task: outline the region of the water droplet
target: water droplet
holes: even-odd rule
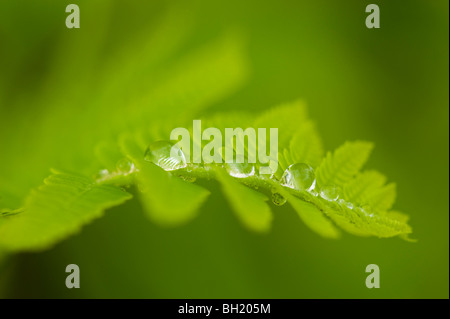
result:
[[[307,164],[303,163],[297,163],[289,166],[285,171],[281,179],[281,184],[284,186],[301,191],[305,190],[310,191],[314,189],[315,185],[315,174],[313,168]]]
[[[144,155],[144,159],[157,165],[167,171],[171,171],[179,169],[186,167],[186,160],[184,155],[181,149],[177,146],[168,141],[158,141],[149,145]]]
[[[287,200],[279,193],[278,193],[276,189],[272,189],[272,201],[275,205],[280,206],[281,206],[285,204]]]
[[[359,210],[366,216],[368,217],[372,217],[375,215],[373,215],[371,207],[368,205],[364,205],[360,207],[359,206]]]
[[[318,192],[313,189],[312,189],[308,191],[310,194],[316,197],[319,196]]]
[[[104,169],[100,170],[96,175],[95,173],[94,179],[98,181],[100,180],[104,180],[110,173],[107,169]]]
[[[126,158],[123,158],[117,162],[116,167],[119,173],[127,175],[133,173],[135,169],[135,164]]]
[[[339,204],[343,205],[350,209],[353,209],[354,207],[352,203],[350,202],[348,202],[343,199],[339,199]]]
[[[229,175],[236,178],[244,178],[255,175],[255,169],[254,165],[250,163],[245,162],[243,163],[225,163],[225,167]]]
[[[340,188],[336,186],[325,186],[321,188],[320,195],[323,199],[330,201],[334,201],[338,200],[340,191]]]
[[[274,174],[273,173],[270,177],[270,179],[274,181],[279,182],[279,181],[278,177]]]

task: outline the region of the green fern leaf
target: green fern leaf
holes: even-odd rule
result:
[[[362,200],[363,202],[367,202],[372,208],[375,211],[382,212],[390,210],[394,203],[396,199],[396,184],[392,183],[385,186],[369,195],[363,197]]]
[[[357,208],[349,209],[344,205],[340,206],[334,205],[324,207],[324,211],[327,215],[332,220],[340,227],[350,233],[359,236],[374,236],[384,238],[408,234],[412,232],[411,227],[407,224],[403,218],[397,218],[398,215],[390,215],[377,213],[371,210],[369,212],[362,208]]]
[[[175,226],[186,222],[195,217],[199,209],[210,193],[205,189],[197,185],[186,182],[175,176],[170,175],[152,163],[142,162],[140,166],[141,172],[137,175],[137,179],[143,189],[140,198],[149,217],[156,222],[162,225]]]
[[[278,135],[278,144],[280,148],[288,148],[293,135],[297,132],[299,126],[303,125],[303,123],[307,121],[308,117],[305,105],[300,101],[296,101],[296,102],[284,104],[266,111],[258,117],[253,123],[253,127],[260,128],[279,128]]]
[[[104,141],[99,143],[95,149],[95,153],[97,158],[102,165],[103,168],[112,171],[116,169],[116,165],[119,160],[124,157],[119,150],[116,143],[110,141],[108,142]]]
[[[289,149],[290,159],[289,164],[298,163],[302,162],[310,165],[315,168],[319,165],[323,158],[323,148],[321,139],[313,123],[309,121],[298,127],[297,132],[293,136],[290,142]]]
[[[272,218],[272,213],[267,203],[267,197],[260,193],[248,187],[241,184],[221,170],[217,170],[217,178],[222,185],[222,189],[229,202],[230,205],[236,213],[236,214],[245,226],[252,230],[260,232],[266,232],[270,229]]]
[[[144,150],[141,150],[131,136],[124,136],[121,140],[121,144],[124,154],[133,160],[138,169],[136,176],[138,186],[141,190],[140,197],[146,212],[151,219],[159,224],[167,226],[175,226],[186,222],[194,218],[197,213],[199,208],[210,194],[206,189],[197,185],[184,181],[178,177],[170,174],[154,164],[144,161]]]
[[[344,185],[343,190],[344,198],[351,202],[363,205],[366,204],[370,205],[373,210],[379,212],[383,212],[389,210],[395,202],[396,194],[396,188],[395,184],[384,185],[386,181],[386,177],[379,172],[370,170],[372,171],[366,171],[358,175],[353,179]]]
[[[345,198],[351,202],[362,203],[364,198],[371,195],[373,192],[379,189],[383,186],[386,181],[386,177],[380,173],[373,170],[369,170],[359,174],[354,178],[348,182],[343,186],[343,193]]]
[[[285,197],[297,213],[302,221],[312,230],[317,233],[323,237],[327,238],[336,239],[340,237],[340,232],[333,224],[316,206],[309,202],[304,201],[298,198],[291,194],[287,191],[281,188],[277,188],[277,190],[281,195]]]
[[[278,128],[278,146],[280,151],[278,154],[278,169],[274,175],[280,179],[285,169],[290,165],[294,163],[301,162],[307,163],[315,167],[319,164],[323,156],[322,143],[313,123],[309,120],[306,108],[303,102],[299,101],[294,101],[296,102],[284,104],[266,111],[258,117],[253,123],[253,127],[264,128]]]
[[[373,143],[358,141],[356,142],[347,142],[333,153],[328,153],[326,157],[318,167],[316,173],[317,182],[319,186],[332,185],[341,187],[352,179],[358,172],[367,160],[373,147]]]
[[[82,226],[101,216],[105,209],[121,204],[132,197],[129,193],[124,192],[120,188],[109,185],[100,185],[89,179],[81,176],[64,173],[55,172],[45,180],[44,185],[33,191],[27,199],[23,213],[10,217],[0,225],[0,246],[9,251],[30,250],[41,250],[49,247],[66,237],[79,231]]]

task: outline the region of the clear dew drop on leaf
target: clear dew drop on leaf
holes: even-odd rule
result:
[[[280,206],[284,205],[287,201],[286,198],[281,195],[276,189],[272,189],[272,201],[275,205]]]
[[[320,191],[320,197],[326,200],[331,201],[337,201],[339,197],[340,189],[339,187],[335,186],[323,186]]]
[[[171,171],[181,169],[187,166],[185,157],[181,149],[176,145],[168,141],[156,141],[149,145],[144,155],[144,159],[157,165],[166,171]]]
[[[250,163],[245,162],[243,163],[225,163],[225,166],[226,170],[230,176],[237,178],[244,178],[255,175],[255,167],[254,165]]]
[[[314,169],[310,165],[303,163],[297,163],[289,166],[282,175],[281,182],[282,185],[299,191],[312,191],[315,186],[315,176]]]
[[[350,202],[348,202],[343,199],[339,199],[338,202],[340,205],[345,206],[350,209],[353,209],[354,207],[352,203]]]
[[[135,167],[134,163],[126,158],[123,158],[117,162],[116,167],[117,171],[121,174],[127,175],[132,173],[135,171]]]
[[[98,182],[99,181],[101,181],[108,177],[110,174],[110,173],[107,169],[103,169],[101,170],[94,175],[94,179]]]
[[[368,205],[364,205],[359,207],[358,206],[358,210],[367,217],[371,218],[375,216],[374,215],[370,206]]]

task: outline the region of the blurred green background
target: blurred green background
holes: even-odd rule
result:
[[[81,10],[81,29],[71,31],[64,26],[66,1],[7,1],[0,3],[0,121],[3,125],[1,142],[7,140],[9,134],[22,134],[32,140],[33,133],[22,131],[23,127],[33,125],[33,116],[45,113],[50,104],[64,106],[64,99],[80,103],[96,97],[81,94],[86,78],[101,82],[109,79],[98,74],[101,64],[117,52],[124,51],[131,61],[138,52],[124,50],[132,41],[145,42],[147,32],[158,31],[156,22],[170,7],[180,5],[183,19],[174,21],[176,30],[191,26],[174,56],[181,56],[193,48],[214,40],[229,29],[241,34],[250,71],[248,82],[233,94],[214,104],[207,111],[243,109],[258,112],[278,104],[300,98],[308,104],[311,117],[317,124],[327,150],[332,150],[347,140],[363,139],[373,141],[376,147],[366,167],[379,169],[398,185],[398,197],[395,208],[409,214],[417,244],[396,239],[361,238],[349,235],[335,241],[323,239],[309,230],[289,207],[274,208],[275,215],[272,232],[264,236],[245,230],[232,213],[216,184],[210,183],[212,194],[196,219],[187,225],[173,229],[160,228],[146,219],[137,200],[107,211],[104,217],[83,228],[82,232],[46,252],[21,254],[10,259],[0,269],[1,297],[111,298],[449,298],[449,130],[448,1],[376,1],[381,10],[381,29],[365,28],[365,8],[369,1],[237,1],[164,2],[160,1],[76,1]],[[65,266],[71,263],[79,264],[81,271],[81,290],[65,288]],[[379,264],[381,272],[381,289],[367,289],[365,267],[372,263]],[[15,184],[26,177],[35,160],[27,157],[22,145],[15,145],[25,164],[22,176],[11,177],[8,182]],[[0,164],[7,167],[13,154],[4,154],[0,146]],[[41,96],[41,103],[33,103],[35,95]],[[117,103],[110,108],[127,108]]]

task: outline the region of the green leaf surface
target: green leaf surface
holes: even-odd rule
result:
[[[265,111],[254,120],[253,127],[258,128],[278,128],[278,168],[275,175],[279,180],[284,171],[289,165],[300,162],[307,163],[314,167],[318,165],[322,159],[323,155],[323,150],[322,143],[314,124],[308,118],[308,114],[305,106],[302,101],[295,101],[295,102],[283,104]]]
[[[316,206],[311,203],[302,200],[289,193],[286,189],[278,188],[278,192],[284,196],[297,213],[301,220],[312,230],[323,237],[327,238],[336,239],[340,237],[340,232],[333,224]]]
[[[365,198],[366,198],[382,187],[386,181],[386,177],[377,171],[369,170],[359,174],[354,178],[348,182],[343,186],[343,191],[344,197],[348,200],[352,202],[359,203],[363,202]]]
[[[289,164],[298,163],[306,163],[315,168],[319,165],[323,158],[323,148],[321,139],[316,129],[314,124],[311,122],[307,122],[298,128],[297,132],[293,135],[291,140],[289,144],[289,151],[290,159]]]
[[[33,191],[26,200],[24,212],[10,217],[0,225],[0,246],[9,251],[23,251],[40,250],[50,247],[59,241],[79,231],[82,226],[101,216],[104,210],[129,200],[132,196],[119,188],[109,185],[99,185],[86,177],[64,173],[55,173],[46,178],[42,186]]]
[[[178,177],[170,175],[159,167],[151,163],[143,162],[140,166],[140,173],[137,175],[138,185],[141,189],[140,198],[146,212],[151,219],[159,224],[166,226],[176,226],[184,223],[194,218],[197,214],[200,207],[207,198],[210,192],[202,187],[184,181]]]
[[[372,143],[360,141],[354,142],[347,142],[336,150],[334,153],[328,153],[326,157],[319,166],[316,171],[316,178],[319,186],[333,185],[341,187],[352,179],[356,175],[367,160],[373,147]]]
[[[222,186],[222,189],[230,205],[242,223],[250,229],[259,232],[266,232],[270,230],[272,218],[273,218],[269,205],[265,202],[269,199],[264,195],[238,182],[228,175],[221,169],[217,171],[217,177]]]
[[[118,150],[117,143],[104,141],[99,143],[95,149],[95,153],[98,159],[103,166],[103,168],[112,171],[116,169],[116,165],[119,160],[123,157],[122,153]]]
[[[396,184],[392,183],[387,185],[367,196],[361,200],[366,201],[371,207],[375,211],[382,212],[387,211],[391,209],[396,199]]]
[[[258,128],[278,128],[278,135],[279,141],[278,141],[280,148],[288,147],[293,135],[297,132],[298,128],[308,119],[306,108],[303,102],[299,101],[296,101],[292,103],[287,103],[267,110],[257,117],[253,124],[253,127]]]
[[[404,218],[399,218],[397,214],[379,214],[375,212],[366,212],[357,208],[353,209],[349,209],[343,206],[339,207],[336,205],[333,207],[329,206],[325,208],[325,211],[330,218],[340,227],[353,235],[362,236],[374,236],[382,238],[392,237],[402,235],[406,235],[412,232],[411,228],[407,223]]]
[[[388,211],[394,203],[396,198],[396,185],[392,183],[387,185],[384,185],[386,181],[386,177],[377,171],[370,170],[359,174],[349,182],[344,185],[343,190],[344,197],[351,202],[359,204],[369,204],[374,211],[381,212]]]

